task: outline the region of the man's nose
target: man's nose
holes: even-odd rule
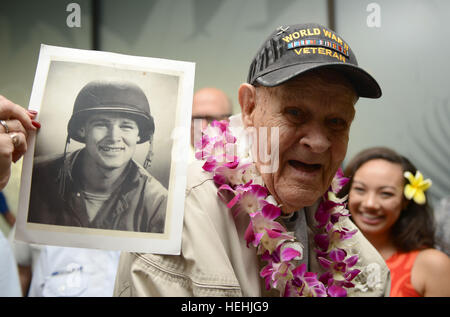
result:
[[[331,144],[327,134],[326,129],[319,124],[309,124],[305,129],[305,134],[300,140],[300,144],[309,148],[312,152],[317,153],[323,153],[330,148]]]
[[[122,136],[122,132],[119,125],[113,124],[109,126],[108,131],[108,137],[113,140],[120,140],[121,136]]]

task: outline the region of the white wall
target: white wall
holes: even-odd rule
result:
[[[235,111],[239,111],[237,92],[240,84],[246,81],[249,65],[257,50],[272,31],[282,24],[309,22],[327,23],[327,10],[326,1],[264,0],[170,0],[157,1],[139,0],[131,1],[110,0],[102,2],[101,50],[114,51],[128,54],[158,57],[196,62],[196,79],[195,90],[208,85],[223,89],[230,97],[233,102]]]
[[[450,89],[450,62],[449,58],[450,44],[450,28],[448,24],[450,16],[450,2],[445,0],[380,0],[376,1],[346,0],[336,0],[336,30],[348,41],[358,57],[359,64],[368,69],[378,81],[383,91],[383,95],[379,100],[362,99],[358,102],[356,118],[352,128],[347,158],[348,159],[364,148],[372,146],[388,146],[408,157],[425,176],[432,179],[433,183],[430,193],[435,206],[438,199],[450,195]],[[381,26],[372,28],[367,26],[366,17],[373,12],[366,12],[367,4],[375,2],[380,6]]]

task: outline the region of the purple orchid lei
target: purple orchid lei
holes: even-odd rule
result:
[[[348,181],[339,168],[328,190],[323,196],[315,214],[315,218],[319,232],[314,236],[316,257],[319,264],[324,269],[324,273],[307,272],[305,264],[296,265],[303,256],[303,246],[277,219],[281,214],[281,209],[265,187],[252,159],[248,146],[241,150],[236,138],[231,132],[227,121],[213,121],[203,132],[201,141],[196,144],[196,159],[206,160],[203,166],[204,170],[213,174],[213,179],[218,189],[218,195],[232,212],[235,217],[242,212],[246,212],[251,219],[244,236],[247,242],[247,247],[252,244],[257,250],[257,254],[268,264],[260,270],[260,275],[265,281],[266,290],[273,288],[279,290],[281,296],[292,297],[324,297],[328,296],[337,297],[347,296],[347,289],[355,287],[353,280],[361,270],[351,268],[358,262],[358,256],[350,254],[346,247],[349,241],[357,231],[345,228],[342,220],[349,215],[346,205],[346,197],[337,199],[336,194]]]

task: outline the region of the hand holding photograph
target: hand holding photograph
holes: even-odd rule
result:
[[[189,146],[190,119],[195,67],[193,63],[42,45],[29,108],[38,112],[42,128],[36,136],[31,136],[28,151],[24,158],[16,239],[32,243],[114,250],[169,254],[179,254],[183,219],[187,161]]]

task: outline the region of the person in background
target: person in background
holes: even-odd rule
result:
[[[434,249],[434,223],[432,211],[425,192],[431,184],[431,180],[424,180],[423,176],[408,159],[392,150],[384,147],[377,147],[364,150],[355,156],[344,170],[344,174],[352,179],[343,189],[340,194],[344,195],[348,193],[348,204],[352,219],[366,237],[376,248],[385,260],[391,272],[391,297],[444,296],[450,296],[450,260],[448,256],[440,251]]]
[[[0,212],[6,221],[9,226],[9,227],[13,227],[15,223],[16,219],[15,215],[10,211],[5,195],[0,190]]]
[[[14,240],[10,241],[15,258],[18,265],[20,282],[22,288],[23,296],[34,297],[108,297],[112,296],[120,251],[113,251],[82,248],[66,247],[32,244]]]
[[[0,231],[0,297],[18,297],[22,296],[21,286],[20,285],[17,266],[8,240],[5,237],[2,231]]]
[[[52,246],[45,246],[41,250],[35,266],[32,271],[32,276],[28,294],[29,297],[111,297],[113,293],[115,280],[120,253],[119,251],[112,251],[80,248],[76,248]]]
[[[450,256],[450,229],[449,231],[450,225],[450,195],[441,199],[438,204],[434,209],[434,214],[436,222],[436,232],[435,236],[436,240],[436,247],[443,252]]]
[[[34,120],[37,114],[35,111],[28,111],[4,97],[0,95],[0,191],[8,184],[11,173],[11,164],[17,162],[27,150],[27,139],[30,131],[35,131],[40,127],[40,123]],[[17,297],[22,295],[18,276],[17,267],[8,241],[0,230],[0,297],[9,296],[13,296]]]
[[[42,245],[30,243],[28,243],[14,239],[16,227],[15,225],[10,232],[9,236],[9,240],[13,255],[17,264],[20,283],[22,291],[23,296],[28,296],[30,285],[32,278],[33,269],[37,266],[37,264],[41,251],[47,247],[46,245]]]
[[[190,160],[194,161],[194,151],[195,131],[199,131],[197,136],[200,141],[201,130],[214,120],[219,120],[227,119],[232,113],[232,102],[222,90],[212,87],[206,87],[199,90],[194,94],[192,108],[191,137],[191,151]]]

